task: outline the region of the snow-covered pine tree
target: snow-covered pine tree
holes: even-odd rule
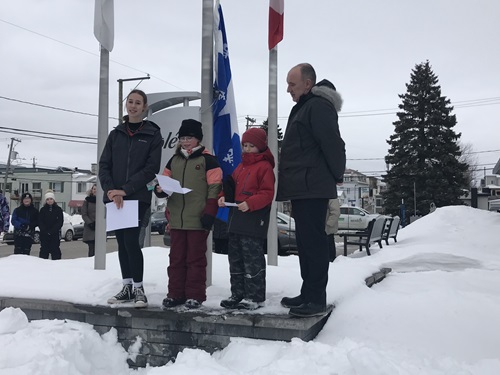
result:
[[[453,108],[447,98],[441,95],[441,88],[438,84],[438,77],[433,73],[430,63],[427,61],[415,66],[411,74],[410,84],[406,84],[407,92],[399,96],[402,100],[397,114],[398,120],[393,123],[395,130],[388,141],[390,147],[385,160],[389,167],[383,178],[387,185],[387,190],[383,193],[385,213],[397,215],[403,199],[406,207],[407,217],[414,214],[414,195],[416,195],[416,204],[417,214],[424,215],[429,213],[431,203],[434,203],[437,207],[460,204],[459,198],[462,194],[463,188],[467,188],[466,172],[469,165],[460,161],[461,150],[458,142],[461,134],[455,132],[456,118],[452,113]]]

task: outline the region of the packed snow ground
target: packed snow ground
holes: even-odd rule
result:
[[[89,325],[72,321],[48,320],[28,322],[25,314],[19,309],[7,308],[0,312],[0,374],[26,375],[133,374],[143,375],[178,374],[222,375],[237,374],[282,375],[322,374],[353,375],[450,375],[500,375],[500,248],[499,244],[500,214],[464,207],[444,207],[399,231],[398,242],[382,249],[372,248],[372,256],[357,252],[348,257],[340,257],[330,266],[328,301],[337,305],[321,333],[311,343],[295,339],[291,343],[234,338],[228,347],[212,355],[200,350],[188,349],[179,354],[177,360],[162,367],[130,370],[125,361],[137,353],[140,342],[128,353],[119,345],[115,329],[101,336]],[[93,259],[85,258],[52,262],[34,257],[14,255],[0,259],[0,295],[4,297],[24,297],[61,300],[78,303],[105,304],[106,299],[120,289],[121,283],[116,252],[107,255],[107,270],[101,271],[93,270]],[[297,295],[301,282],[297,257],[279,257],[279,267],[269,266],[267,272],[267,304],[255,313],[287,313],[279,304],[281,297]],[[145,289],[152,305],[159,305],[166,294],[168,248],[145,248]],[[213,254],[213,285],[209,288],[206,306],[218,310],[220,300],[230,295],[227,256]],[[365,287],[364,279],[383,266],[394,269],[384,281],[370,288]]]

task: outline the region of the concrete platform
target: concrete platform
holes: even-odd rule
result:
[[[133,367],[156,366],[161,366],[176,358],[177,354],[186,348],[197,348],[212,353],[227,346],[231,337],[241,337],[257,339],[288,341],[295,337],[308,341],[313,339],[320,332],[334,308],[330,305],[326,315],[320,317],[296,318],[289,315],[264,315],[256,313],[249,314],[238,311],[224,313],[220,310],[214,311],[206,309],[182,311],[170,310],[164,311],[158,308],[141,309],[83,305],[58,301],[12,298],[0,298],[0,310],[9,307],[21,308],[30,320],[51,319],[72,320],[91,324],[98,333],[102,334],[114,327],[118,333],[118,339],[125,349],[136,341],[137,336],[142,338],[142,346],[135,362],[129,364]]]

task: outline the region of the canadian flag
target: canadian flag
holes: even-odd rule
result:
[[[283,38],[284,14],[284,0],[270,0],[269,15],[269,37],[268,42],[269,46],[269,50],[273,49]]]

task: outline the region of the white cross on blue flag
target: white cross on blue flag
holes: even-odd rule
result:
[[[215,65],[214,100],[213,113],[214,111],[213,149],[216,156],[223,171],[224,177],[231,174],[241,161],[241,146],[237,120],[232,78],[229,59],[226,33],[221,5],[217,1],[217,12],[214,12]],[[227,218],[227,209],[224,213],[219,210],[218,217],[224,220]]]
[[[214,104],[213,108],[214,114],[214,133],[213,137],[214,143],[214,152],[217,157],[225,176],[231,174],[241,161],[241,146],[238,128],[234,95],[225,28],[221,5],[218,3],[218,10],[215,14],[215,24],[217,28],[215,31],[215,53],[216,51],[215,61]]]

